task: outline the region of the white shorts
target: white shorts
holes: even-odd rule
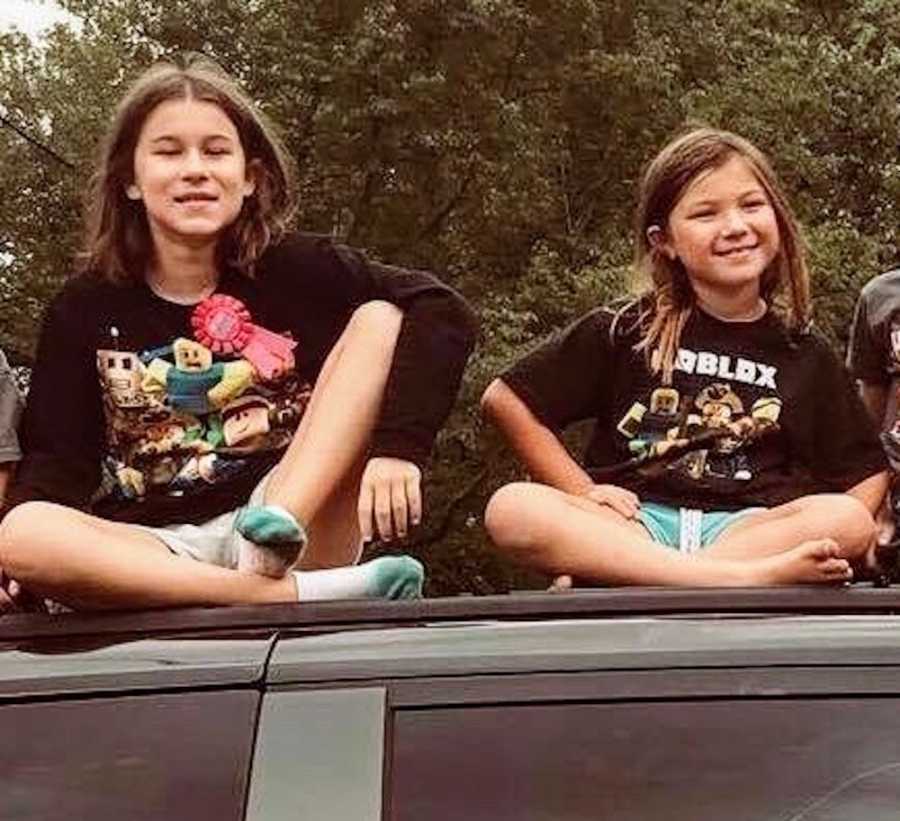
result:
[[[175,555],[190,557],[198,561],[233,569],[237,568],[241,545],[248,541],[233,527],[241,506],[198,524],[174,524],[158,527],[139,525],[134,526],[156,537]],[[274,467],[258,483],[252,492],[247,502],[250,507],[264,504],[265,492]]]

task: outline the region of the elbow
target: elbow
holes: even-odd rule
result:
[[[458,344],[466,351],[467,355],[471,354],[477,342],[480,332],[480,320],[474,309],[457,293],[453,292],[453,299],[444,306],[443,314],[447,327],[452,330],[452,334],[456,337]]]
[[[400,305],[407,317],[413,317],[413,308],[417,317],[421,317],[420,322],[427,322],[431,334],[454,348],[463,352],[467,358],[474,348],[480,332],[480,321],[478,316],[469,304],[457,293],[451,289],[447,288],[435,293],[426,294],[409,305]]]
[[[480,333],[481,324],[479,315],[466,299],[458,292],[448,287],[446,293],[442,295],[442,311],[448,324],[460,338],[467,350],[471,351],[474,347]]]

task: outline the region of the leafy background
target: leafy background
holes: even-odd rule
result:
[[[489,551],[481,522],[490,492],[519,471],[477,412],[479,395],[495,373],[546,334],[595,304],[620,295],[631,285],[629,227],[640,168],[671,133],[690,120],[727,128],[749,137],[772,156],[802,221],[813,257],[816,321],[842,350],[855,298],[863,282],[895,263],[897,255],[898,133],[900,0],[532,0],[59,0],[85,22],[79,31],[59,25],[38,45],[15,33],[0,35],[0,113],[72,164],[61,164],[8,128],[0,129],[0,343],[17,364],[30,362],[42,309],[68,273],[80,230],[80,202],[99,135],[116,100],[133,77],[154,60],[186,51],[204,52],[230,70],[283,129],[300,170],[301,228],[330,233],[385,260],[434,270],[464,293],[481,314],[484,331],[453,416],[438,441],[427,489],[429,516],[408,547],[430,566],[430,594],[485,593],[544,584],[542,579],[507,566]]]

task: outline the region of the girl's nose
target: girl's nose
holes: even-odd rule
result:
[[[745,218],[739,209],[731,209],[725,213],[724,217],[723,234],[727,236],[739,235],[747,231],[747,223]]]
[[[200,151],[195,149],[191,149],[186,152],[182,166],[182,173],[184,177],[189,178],[205,177],[207,173],[204,159]]]

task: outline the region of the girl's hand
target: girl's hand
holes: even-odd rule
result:
[[[596,504],[610,507],[627,519],[636,519],[640,504],[639,496],[628,490],[612,484],[594,484],[580,495]]]
[[[365,542],[371,541],[376,530],[382,540],[390,541],[395,534],[399,538],[405,538],[410,526],[418,525],[422,516],[421,481],[421,470],[413,463],[402,459],[387,457],[373,457],[367,464],[361,480],[358,510],[360,533]]]

